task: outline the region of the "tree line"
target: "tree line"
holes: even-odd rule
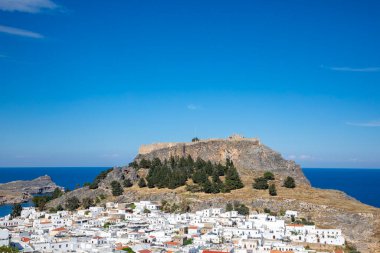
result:
[[[150,169],[146,178],[140,178],[138,185],[141,189],[143,187],[156,188],[164,188],[175,189],[181,186],[186,186],[188,191],[197,192],[213,193],[226,192],[244,187],[239,175],[233,163],[230,159],[226,159],[225,165],[218,163],[214,163],[198,158],[194,161],[190,155],[186,157],[171,157],[162,161],[158,157],[151,160],[142,159],[138,165],[136,161],[130,165],[134,167]],[[193,182],[193,184],[186,184],[190,178]],[[224,180],[220,179],[224,176]]]

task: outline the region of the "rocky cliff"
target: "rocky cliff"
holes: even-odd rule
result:
[[[45,175],[32,180],[21,181],[23,180],[9,182],[9,183],[0,184],[0,204],[9,203],[17,203],[29,200],[34,194],[43,194],[53,192],[57,187],[62,188],[55,184],[52,180],[50,176]]]
[[[170,158],[172,156],[186,156],[190,155],[193,159],[200,158],[204,160],[209,160],[216,163],[224,163],[227,158],[231,159],[241,175],[254,175],[266,171],[270,171],[277,174],[280,178],[284,178],[288,176],[293,176],[298,184],[310,185],[301,168],[293,161],[286,160],[278,153],[263,144],[256,138],[246,138],[236,135],[223,139],[215,139],[203,140],[187,143],[162,143],[146,145],[142,145],[139,150],[136,160],[147,159],[151,160],[156,157],[162,160]]]

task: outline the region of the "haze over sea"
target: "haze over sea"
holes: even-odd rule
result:
[[[310,181],[313,187],[325,189],[334,189],[343,191],[362,202],[369,205],[380,207],[380,193],[378,190],[378,182],[380,182],[380,169],[358,169],[335,168],[331,169],[323,168],[303,168],[305,174]],[[4,183],[17,180],[28,180],[33,179],[39,176],[47,175],[51,176],[53,180],[56,184],[72,190],[86,182],[90,182],[102,171],[110,167],[45,167],[41,168],[31,167],[4,167],[0,169],[0,183]],[[11,205],[2,205],[0,208],[0,217],[8,214],[11,209]],[[24,207],[32,204],[30,203],[24,203]]]

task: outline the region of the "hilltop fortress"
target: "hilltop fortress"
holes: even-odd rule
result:
[[[286,160],[278,153],[266,146],[262,144],[258,138],[246,138],[239,135],[233,135],[225,139],[212,139],[202,140],[186,143],[159,143],[146,145],[142,145],[139,150],[136,160],[146,159],[151,160],[156,157],[160,158],[161,160],[168,159],[172,156],[185,157],[189,155],[194,159],[201,158],[206,161],[209,160],[216,163],[224,163],[227,158],[232,160],[241,175],[253,175],[267,171],[271,171],[283,178],[290,176],[294,177],[298,184],[309,185],[309,182],[304,175],[301,168],[293,161]]]

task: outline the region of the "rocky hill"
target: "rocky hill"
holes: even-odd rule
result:
[[[238,170],[240,175],[251,175],[266,171],[270,171],[277,174],[281,178],[289,176],[293,176],[298,184],[310,185],[301,168],[294,161],[286,160],[278,153],[263,144],[256,138],[246,138],[236,135],[223,139],[213,139],[203,140],[187,143],[162,143],[146,145],[142,145],[135,160],[140,161],[143,159],[151,160],[156,157],[160,158],[161,160],[168,159],[173,156],[185,157],[189,155],[195,159],[199,157],[207,161],[209,160],[216,163],[225,163],[227,157],[232,161]]]
[[[27,180],[23,181],[23,180],[14,181],[7,183],[0,184],[0,204],[11,203],[17,203],[26,201],[30,199],[33,194],[41,194],[53,192],[57,187],[62,188],[55,184],[52,180],[50,176],[45,175],[31,180]]]
[[[175,156],[181,157],[190,155],[194,158],[198,157],[215,162],[225,162],[226,158],[231,159],[237,168],[245,187],[226,193],[209,194],[201,192],[188,192],[184,185],[173,190],[165,188],[138,188],[136,181],[141,177],[145,177],[148,171],[147,169],[135,169],[131,167],[123,167],[115,168],[106,175],[100,182],[98,188],[92,189],[86,187],[75,190],[49,203],[49,207],[63,206],[70,197],[76,196],[81,200],[85,198],[92,198],[101,203],[109,201],[126,202],[145,200],[159,201],[164,200],[186,207],[190,207],[192,211],[213,206],[218,207],[225,207],[227,202],[239,201],[246,204],[253,210],[263,211],[264,208],[268,208],[273,212],[278,212],[289,209],[299,211],[301,216],[313,221],[319,226],[335,228],[341,228],[348,241],[353,243],[362,253],[369,252],[380,252],[380,209],[363,204],[342,192],[333,190],[322,190],[311,187],[301,168],[292,161],[288,161],[282,158],[280,154],[263,145],[258,139],[243,138],[237,135],[226,139],[213,139],[187,143],[164,143],[145,145],[141,147],[135,161],[139,162],[143,159],[151,160],[156,157],[162,160]],[[263,171],[270,171],[274,173],[275,177],[274,183],[277,189],[277,196],[270,196],[267,191],[252,189],[252,183],[255,178],[262,175]],[[112,196],[110,183],[115,180],[121,183],[128,178],[136,183],[130,188],[125,188],[122,195],[116,197]],[[295,178],[298,187],[292,189],[282,187],[283,180],[287,175]],[[103,200],[98,198],[104,196]]]

